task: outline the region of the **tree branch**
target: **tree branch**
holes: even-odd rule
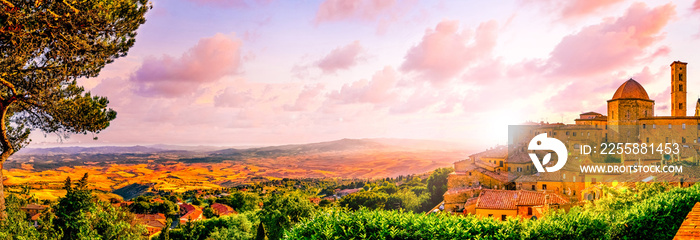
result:
[[[0,78],[0,84],[4,85],[6,87],[11,90],[12,96],[10,97],[13,97],[17,95],[16,89],[14,85],[3,78]],[[6,106],[2,106],[6,108],[8,107]]]

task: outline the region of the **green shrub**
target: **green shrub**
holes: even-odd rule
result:
[[[684,219],[695,203],[700,201],[700,184],[687,188],[673,188],[668,191],[666,185],[653,185],[646,186],[637,186],[636,194],[611,194],[609,198],[625,198],[614,200],[625,202],[622,206],[618,204],[602,204],[598,206],[574,207],[568,212],[561,211],[548,213],[545,217],[537,220],[509,219],[503,222],[488,218],[480,218],[473,216],[428,215],[395,211],[369,210],[364,208],[356,211],[334,209],[317,213],[314,217],[297,225],[286,233],[286,239],[497,239],[672,239]],[[639,201],[624,201],[631,196]]]

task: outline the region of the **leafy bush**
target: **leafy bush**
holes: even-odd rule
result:
[[[273,195],[265,199],[262,210],[258,212],[259,219],[264,225],[264,227],[267,231],[268,238],[272,240],[279,239],[284,235],[282,234],[296,224],[312,216],[315,211],[315,206],[304,196],[297,192],[292,192],[282,195]]]
[[[616,217],[611,228],[610,235],[611,239],[672,239],[676,233],[684,219],[695,203],[700,201],[700,184],[697,184],[689,188],[675,188],[668,192],[647,199],[626,209],[620,214],[612,217]]]
[[[184,240],[223,239],[240,239],[244,240],[249,239],[253,239],[256,235],[256,230],[255,226],[258,222],[258,220],[254,213],[247,213],[243,214],[224,216],[200,221],[188,222],[179,228],[171,230],[168,234],[170,239],[176,240],[180,239]]]
[[[346,196],[340,199],[338,203],[340,206],[348,208],[354,210],[360,209],[362,207],[373,209],[383,209],[387,201],[387,197],[383,193],[379,193],[367,191],[361,191]]]
[[[518,239],[518,231],[513,227],[518,227],[517,219],[502,223],[491,218],[480,219],[472,216],[466,217],[458,217],[446,215],[427,215],[397,211],[368,210],[364,208],[355,212],[335,209],[317,214],[312,220],[299,224],[285,235],[287,239],[470,239],[474,238],[491,239]]]
[[[552,211],[540,220],[526,220],[509,218],[506,222],[497,221],[491,218],[480,218],[473,216],[460,217],[443,214],[435,215],[427,215],[394,211],[386,211],[362,209],[358,211],[351,211],[334,209],[316,214],[313,218],[299,224],[286,233],[286,239],[672,239],[684,219],[695,203],[700,201],[700,184],[687,188],[674,188],[667,192],[668,185],[660,184],[638,185],[635,192],[615,193],[610,197],[625,204],[620,205],[602,204],[598,206],[574,207],[568,212]]]

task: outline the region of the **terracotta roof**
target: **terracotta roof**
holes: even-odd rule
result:
[[[489,209],[516,209],[516,203],[518,196],[518,192],[510,190],[483,190],[480,195],[478,200],[476,208]]]
[[[549,196],[549,204],[567,204],[570,202],[566,198],[558,194],[523,190],[489,190],[487,189],[482,191],[477,202],[476,208],[485,209],[494,209],[513,210],[517,209],[517,206],[533,206],[544,205],[545,203],[546,196]]]
[[[593,111],[589,112],[588,112],[580,114],[581,115],[602,115],[602,114],[595,112],[591,112]]]
[[[607,121],[607,116],[600,115],[602,116],[597,116],[593,118],[581,119],[583,118],[575,119],[575,121]]]
[[[218,203],[215,203],[211,205],[211,207],[217,214],[221,216],[233,214],[237,214],[237,212],[231,207],[227,205]]]
[[[49,206],[44,205],[32,204],[28,204],[23,207],[21,207],[21,209],[28,210],[42,210],[47,208]]]
[[[682,223],[675,236],[673,239],[675,240],[696,239],[700,239],[700,202],[697,202],[692,209],[688,214],[685,219]]]
[[[467,199],[464,206],[467,206],[475,204],[478,202],[479,197],[475,197]]]
[[[522,175],[518,177],[518,178],[513,181],[515,182],[537,182],[539,178],[539,176],[532,174],[534,175]]]
[[[544,195],[542,192],[526,191],[519,191],[518,202],[517,200],[517,205],[526,205],[531,206],[540,205],[544,204]]]
[[[196,209],[193,205],[185,203],[181,203],[183,204],[180,204],[180,209],[185,211],[186,212],[190,212]]]
[[[629,79],[629,80],[622,84],[617,90],[611,100],[624,99],[635,99],[650,100],[648,95],[644,88],[638,82],[633,79]]]
[[[181,217],[180,218],[180,222],[183,223],[187,222],[188,221],[196,221],[202,219],[202,215],[203,211],[199,209],[194,209],[196,210],[190,211],[188,212]]]
[[[685,62],[679,61],[675,61],[669,66],[673,66],[675,64],[680,64],[687,65],[687,63]]]
[[[515,151],[509,156],[508,157],[507,162],[510,163],[525,163],[532,162],[531,158],[529,156],[526,152],[520,151]]]
[[[166,217],[161,213],[157,213],[159,214],[135,214],[136,220],[138,222],[149,227],[155,228],[157,229],[161,229],[166,226]]]

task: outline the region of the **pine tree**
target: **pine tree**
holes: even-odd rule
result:
[[[257,231],[256,240],[264,240],[266,239],[266,235],[263,223],[261,221],[258,226]]]
[[[30,130],[39,130],[45,133],[58,133],[64,136],[69,133],[98,133],[109,126],[110,121],[116,118],[116,112],[106,107],[109,102],[105,97],[93,96],[77,83],[77,79],[96,77],[104,66],[125,55],[134,44],[137,28],[145,22],[145,14],[150,7],[148,0],[103,0],[83,1],[1,0],[0,5],[0,177],[2,180],[2,164],[13,154],[29,143]],[[0,180],[0,220],[6,216],[3,186]]]

